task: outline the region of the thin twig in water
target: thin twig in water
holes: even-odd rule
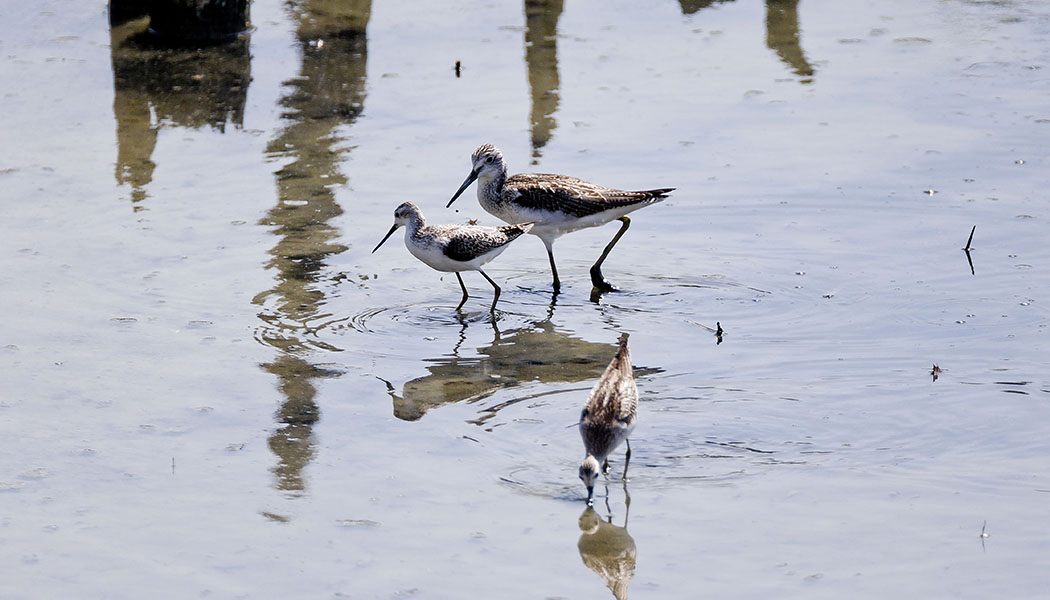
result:
[[[971,230],[968,240],[965,247],[963,249],[967,257],[968,262],[971,269],[971,274],[975,276],[975,271],[971,255],[970,253],[972,241],[976,227],[976,225],[974,225]]]
[[[701,323],[687,319],[686,322],[700,327],[716,335],[718,345],[722,342],[722,336],[724,335],[724,331],[720,323],[716,321],[716,328],[711,328]]]

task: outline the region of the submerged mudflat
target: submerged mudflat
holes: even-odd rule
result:
[[[1050,437],[1049,158],[1050,8],[1039,2],[857,3],[813,2],[443,4],[302,2],[252,5],[253,31],[231,44],[203,52],[153,48],[141,19],[110,25],[104,5],[36,4],[0,24],[3,215],[0,228],[0,547],[3,598],[152,596],[394,598],[806,597],[1042,597],[1050,570]],[[562,292],[553,295],[543,243],[525,235],[485,269],[504,290],[494,316],[488,312],[490,286],[475,272],[463,278],[478,293],[458,313],[459,285],[411,257],[399,240],[372,254],[399,203],[416,202],[434,223],[500,224],[477,205],[473,187],[449,209],[443,208],[470,169],[470,151],[485,142],[500,146],[512,172],[554,172],[624,189],[678,188],[665,202],[640,210],[602,269],[622,291],[592,297],[588,270],[619,224],[572,233],[556,241]],[[622,332],[629,332],[641,403],[626,486],[617,454],[590,510],[576,471],[584,449],[573,423]]]

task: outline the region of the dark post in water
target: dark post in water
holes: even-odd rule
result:
[[[111,15],[131,12],[136,10],[149,13],[150,19],[150,29],[159,36],[173,42],[184,43],[200,43],[219,42],[229,39],[246,30],[249,22],[249,0],[111,0],[110,7]]]

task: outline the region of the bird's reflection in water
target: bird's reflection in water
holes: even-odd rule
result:
[[[616,344],[590,342],[560,330],[551,322],[554,306],[553,300],[547,318],[519,328],[501,331],[495,320],[489,322],[494,337],[489,345],[477,349],[477,356],[460,357],[460,347],[465,340],[468,323],[463,320],[459,339],[450,355],[428,360],[428,374],[405,382],[399,395],[391,382],[386,382],[393,404],[393,412],[397,418],[410,421],[418,420],[430,409],[450,403],[479,401],[502,389],[530,382],[576,382],[592,380],[600,376],[616,349]],[[500,409],[525,399],[517,398],[486,409],[474,423],[480,425],[494,416]]]
[[[627,514],[625,514],[623,527],[613,525],[611,513],[605,520],[589,505],[579,518],[579,526],[581,533],[577,546],[583,563],[590,569],[602,577],[617,600],[625,600],[628,596],[628,587],[634,575],[637,559],[637,550],[634,540],[627,531]]]

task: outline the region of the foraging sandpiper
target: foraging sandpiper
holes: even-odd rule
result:
[[[427,225],[423,215],[417,206],[410,202],[404,202],[394,212],[394,224],[378,245],[372,250],[373,254],[400,226],[406,226],[405,244],[410,253],[435,270],[455,273],[463,292],[462,300],[456,309],[460,309],[468,298],[468,293],[459,272],[467,270],[477,270],[494,287],[495,293],[490,311],[494,311],[501,292],[500,288],[480,267],[497,257],[509,243],[531,229],[532,224],[528,223],[498,227],[489,227],[474,225]]]
[[[510,224],[533,222],[532,234],[540,237],[547,249],[555,292],[561,288],[551,246],[555,239],[566,233],[589,227],[599,226],[614,220],[620,220],[622,225],[590,270],[592,283],[599,291],[612,291],[617,289],[602,276],[601,266],[611,250],[630,226],[628,213],[663,200],[675,188],[666,188],[638,191],[627,191],[600,186],[566,175],[533,173],[507,176],[507,166],[499,149],[490,144],[484,144],[473,151],[471,172],[447,205],[448,208],[472,182],[478,181],[478,198],[481,205],[487,212]]]
[[[592,503],[594,483],[600,471],[608,472],[608,455],[623,441],[627,446],[623,478],[625,482],[631,451],[628,439],[636,424],[638,401],[638,392],[634,379],[628,346],[628,333],[623,333],[620,338],[617,353],[593,388],[581,414],[579,430],[585,446],[586,456],[579,468],[579,476],[588,490],[588,503]]]

